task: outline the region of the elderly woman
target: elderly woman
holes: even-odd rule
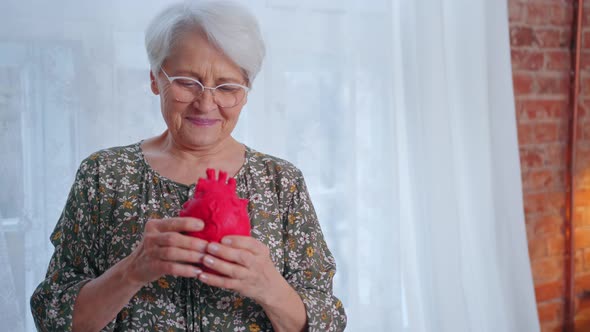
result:
[[[240,6],[226,2],[198,2],[173,5],[155,17],[146,31],[146,46],[151,68],[151,89],[160,99],[162,112],[167,128],[162,134],[128,146],[111,148],[94,153],[81,163],[64,210],[50,239],[55,248],[45,280],[38,286],[31,299],[32,312],[38,329],[45,331],[267,331],[342,331],[347,323],[342,304],[332,293],[332,281],[335,271],[334,259],[326,245],[301,172],[289,162],[257,152],[234,139],[231,135],[264,56],[264,46],[255,18]],[[224,170],[237,181],[237,196],[249,199],[248,209],[252,236],[227,236],[218,244],[184,234],[204,229],[203,220],[177,217],[184,203],[194,194],[196,180],[204,178],[207,168]]]

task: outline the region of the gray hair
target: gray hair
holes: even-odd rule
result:
[[[225,54],[244,71],[250,86],[260,70],[265,54],[265,45],[256,19],[246,8],[232,1],[212,1],[189,0],[171,5],[154,17],[147,28],[145,35],[145,44],[152,72],[156,75],[164,61],[182,33],[190,29],[199,28],[204,32],[211,43]]]

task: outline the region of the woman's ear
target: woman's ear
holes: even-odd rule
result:
[[[159,95],[160,93],[157,83],[155,79],[155,77],[152,71],[150,69],[150,86],[152,91],[155,95]]]

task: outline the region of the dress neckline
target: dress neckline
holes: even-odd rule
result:
[[[196,182],[189,185],[175,181],[166,177],[162,175],[157,171],[150,165],[145,157],[143,150],[141,146],[144,140],[142,140],[135,144],[137,150],[139,154],[141,163],[145,166],[147,170],[162,181],[168,182],[175,185],[179,187],[187,188],[191,188],[196,186]],[[252,152],[251,148],[244,144],[242,145],[245,147],[244,156],[244,162],[238,171],[233,177],[237,180],[242,176],[245,171],[249,161]]]

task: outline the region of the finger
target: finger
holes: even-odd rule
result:
[[[195,231],[199,231],[203,230],[204,226],[204,222],[200,219],[189,217],[177,217],[173,218],[160,219],[157,226],[160,232],[174,232]]]
[[[202,273],[201,269],[192,265],[174,262],[166,261],[161,261],[159,264],[159,269],[163,274],[183,277],[192,278],[198,277],[198,275]]]
[[[195,263],[201,263],[205,254],[200,252],[185,249],[174,247],[160,247],[154,250],[154,255],[159,259],[166,261],[176,262]]]
[[[154,240],[157,245],[161,247],[176,247],[203,252],[205,251],[208,243],[207,241],[194,237],[186,235],[176,232],[166,232],[164,233],[159,233]]]
[[[226,277],[204,272],[203,272],[198,275],[198,279],[204,283],[208,285],[220,288],[231,290],[238,291],[240,287],[240,280],[233,279]]]
[[[249,272],[246,268],[237,264],[225,261],[217,257],[210,255],[206,255],[203,259],[203,265],[233,279],[241,279]]]
[[[230,236],[225,236],[221,241],[221,243],[227,246],[238,249],[244,249],[249,251],[257,255],[268,255],[269,251],[267,247],[262,243],[254,238],[249,236],[232,235]]]
[[[250,266],[254,257],[253,253],[247,250],[243,249],[238,249],[230,247],[217,243],[209,243],[207,246],[206,251],[212,255],[222,259],[226,261],[236,263],[247,268]]]

